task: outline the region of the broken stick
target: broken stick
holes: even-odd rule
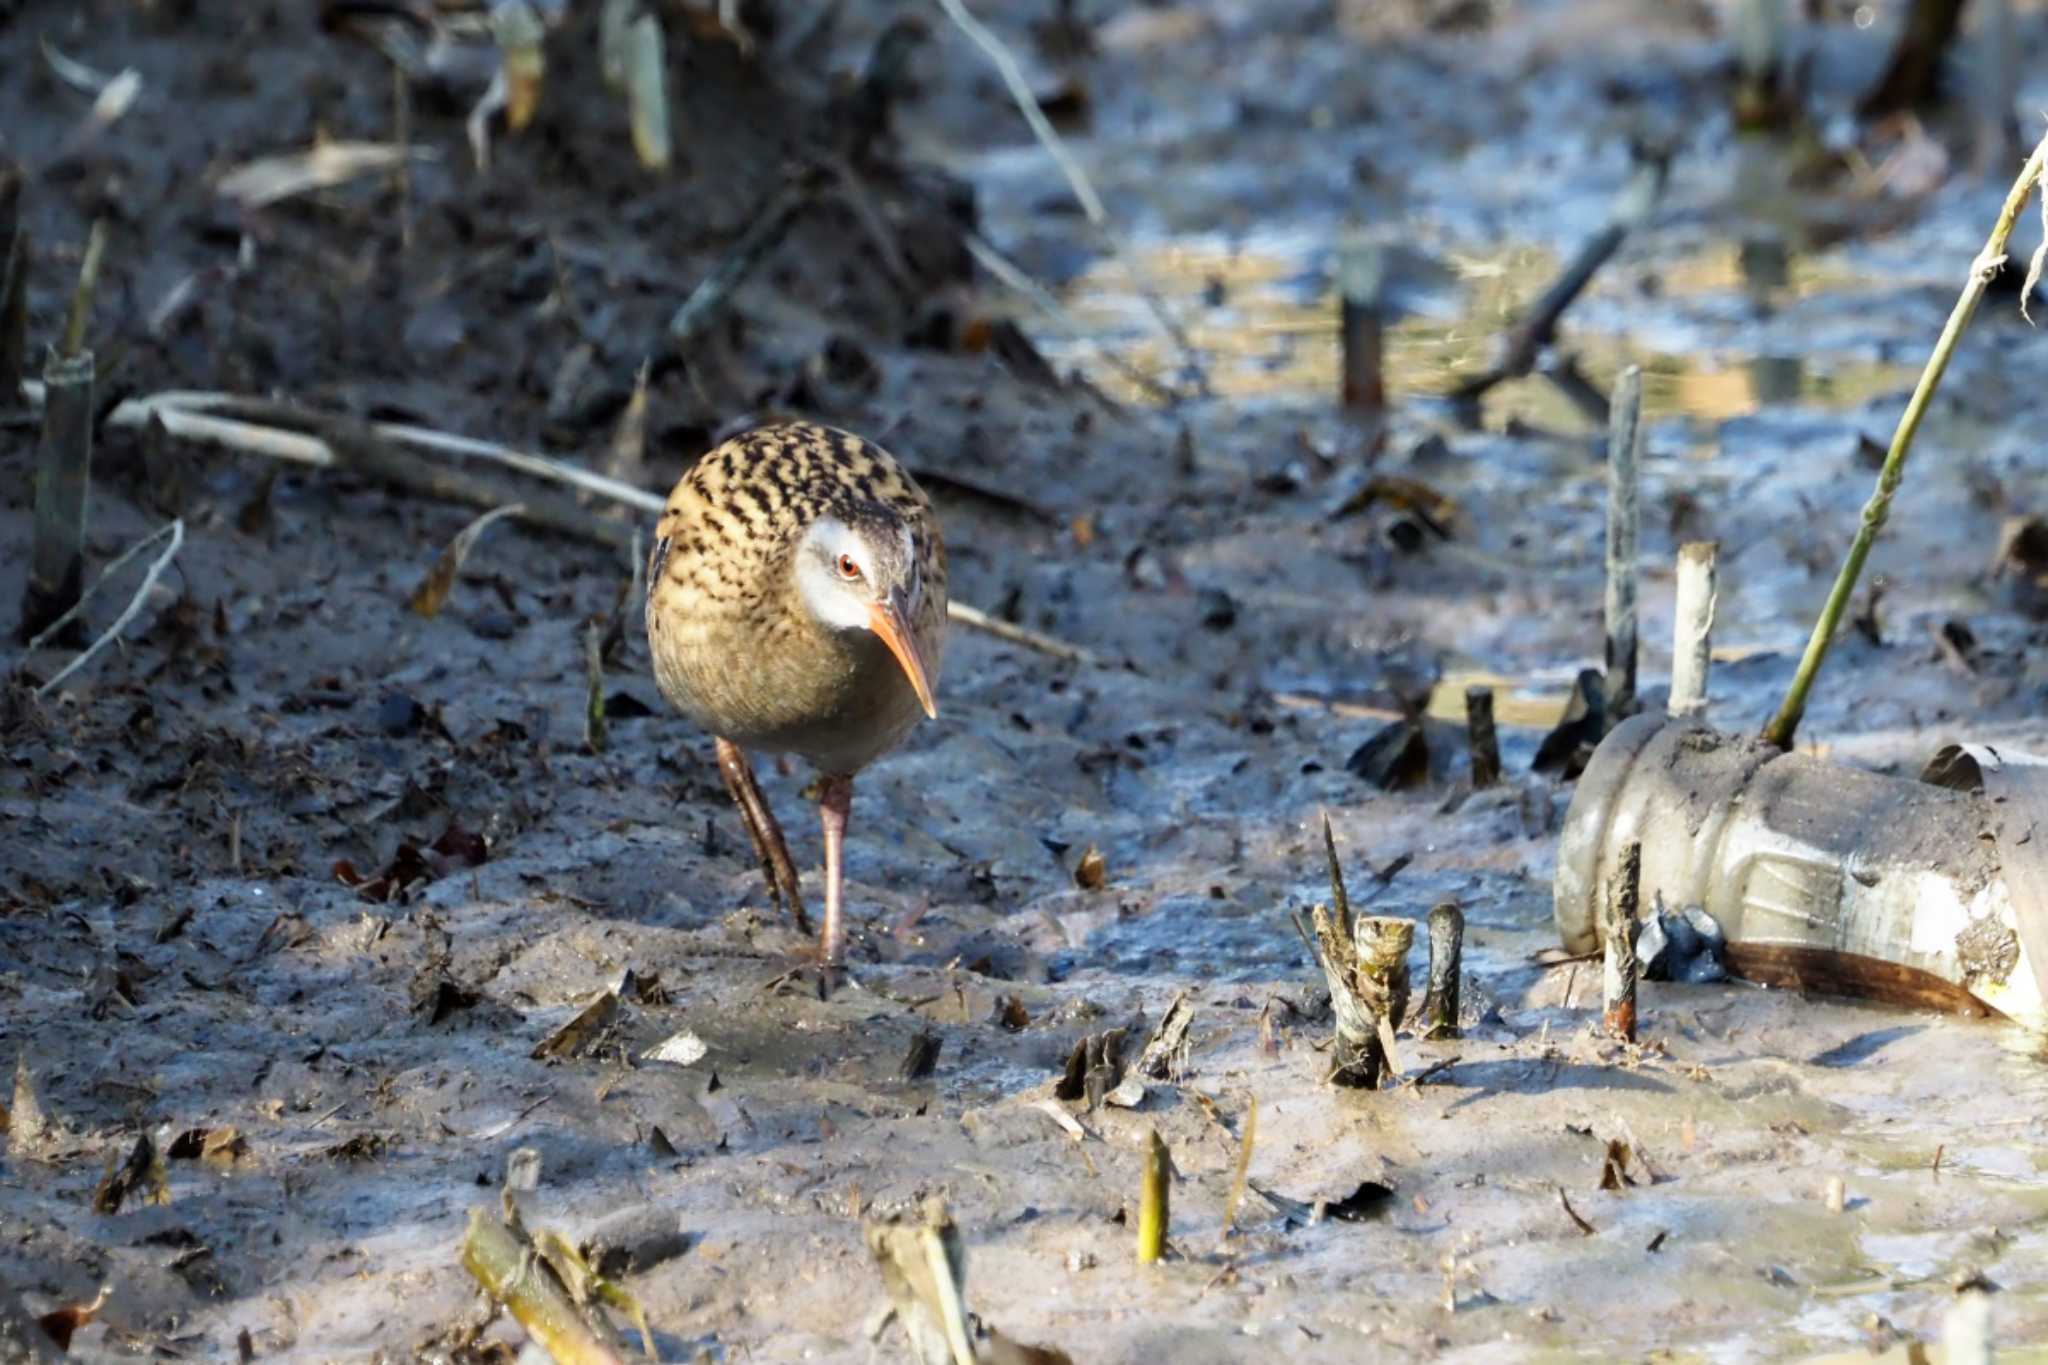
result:
[[[1454,401],[1469,406],[1498,384],[1530,373],[1539,354],[1556,339],[1556,327],[1563,315],[1632,231],[1647,221],[1661,195],[1668,173],[1672,153],[1668,147],[1643,143],[1633,147],[1635,169],[1606,225],[1590,239],[1522,321],[1509,333],[1502,358],[1488,370],[1461,383],[1451,394]]]
[[[813,171],[782,187],[754,214],[750,225],[671,317],[662,343],[669,354],[680,357],[710,329],[734,292],[782,240],[802,209],[814,200],[821,186],[822,172]]]
[[[494,463],[532,477],[567,484],[641,511],[658,514],[666,503],[661,496],[598,473],[494,442],[406,424],[370,423],[263,400],[213,392],[171,391],[124,401],[102,420],[110,427],[145,430],[155,421],[171,436],[321,468],[343,463],[407,491],[488,509],[515,501],[526,505],[521,521],[621,550],[630,546],[633,529],[625,525],[589,515],[569,503],[536,497],[462,471],[442,469],[403,457],[398,445]],[[1122,665],[1045,633],[1002,620],[958,600],[948,602],[949,620],[1085,668]],[[31,407],[47,406],[47,386],[31,382],[22,389]],[[240,412],[260,421],[217,416],[214,410]]]
[[[1635,942],[1639,919],[1642,846],[1639,842],[1629,842],[1622,851],[1618,867],[1603,905],[1603,1027],[1610,1036],[1631,1044],[1636,1038],[1638,965]]]

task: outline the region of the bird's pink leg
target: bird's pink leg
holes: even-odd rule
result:
[[[820,804],[825,850],[826,903],[822,944],[823,962],[828,973],[843,962],[846,936],[842,910],[843,846],[853,792],[852,777],[827,777],[821,783]]]

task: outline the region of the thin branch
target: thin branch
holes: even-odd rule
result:
[[[75,604],[31,639],[24,648],[24,652],[35,652],[80,614],[91,597],[117,572],[144,551],[167,535],[172,534],[178,523],[172,522],[151,533],[132,545],[113,561],[104,567],[95,582],[83,592]]]
[[[937,0],[950,19],[986,54],[998,71],[1027,124],[1061,170],[1086,217],[1108,243],[1114,256],[1130,277],[1134,290],[1140,295],[1196,375],[1198,390],[1205,395],[1211,390],[1198,365],[1192,341],[1141,274],[1125,242],[1120,239],[1098,194],[1046,117],[1013,55],[996,35],[971,15],[962,0]]]
[[[1636,165],[1605,225],[1591,237],[1520,322],[1508,332],[1503,356],[1485,372],[1462,381],[1449,395],[1460,403],[1473,404],[1495,386],[1530,373],[1539,354],[1555,340],[1559,320],[1631,233],[1649,220],[1667,182],[1671,155],[1668,147],[1648,146],[1636,148]]]
[[[1102,657],[1084,648],[1069,644],[1054,637],[1003,620],[962,602],[948,601],[948,617],[957,623],[1007,641],[1086,667],[1110,667]]]
[[[1952,356],[1987,287],[2004,265],[2006,244],[2017,219],[2048,164],[2048,135],[2044,135],[2014,182],[1982,251],[1971,264],[1970,274],[1922,372],[1895,431],[1874,492],[1863,510],[1861,523],[1814,628],[1782,706],[1763,733],[1763,739],[1781,749],[1790,748],[1815,679],[1876,538],[1886,522],[1914,438]]]
[[[1181,396],[1176,390],[1143,373],[1091,338],[1088,331],[1047,288],[1002,254],[981,236],[970,231],[963,234],[963,240],[971,256],[996,279],[1028,300],[1075,338],[1085,341],[1102,360],[1127,380],[1165,402],[1177,401]]]
[[[1019,65],[1002,41],[970,13],[961,0],[937,0],[952,21],[988,56],[1007,86],[1013,100],[1037,139],[1054,159],[1091,224],[1099,228],[1108,226],[1108,214],[1093,186],[1052,127],[1026,81]]]
[[[122,613],[109,628],[69,664],[37,689],[35,695],[39,698],[47,695],[81,669],[104,648],[122,633],[140,612],[149,595],[182,546],[184,538],[183,519],[176,519],[170,525],[170,543],[151,565],[144,580]]]
[[[168,391],[122,402],[104,419],[109,426],[139,430],[158,420],[170,435],[317,467],[365,463],[359,459],[343,460],[329,439],[256,422],[220,417],[192,409],[211,407],[276,414],[278,405],[222,393],[198,391]],[[362,428],[369,437],[442,453],[486,460],[544,480],[571,485],[645,512],[660,513],[666,502],[660,496],[603,475],[494,442],[403,424],[377,423]],[[949,619],[961,625],[1084,667],[1109,667],[1108,661],[1089,650],[996,618],[963,602],[948,603]],[[454,472],[427,468],[402,476],[396,463],[384,459],[372,470],[406,487],[488,508],[520,499],[498,488],[456,489]],[[591,517],[591,529],[548,513],[545,505],[529,501],[524,518],[606,544],[624,544],[625,531]],[[44,403],[44,385],[26,380],[22,393],[32,409]],[[325,414],[290,410],[305,421],[331,425],[337,419]]]

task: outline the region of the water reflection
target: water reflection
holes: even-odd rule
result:
[[[1192,343],[1203,353],[1216,395],[1234,401],[1336,402],[1341,363],[1337,295],[1329,266],[1330,242],[1306,233],[1257,235],[1243,244],[1184,239],[1136,249],[1143,272],[1181,309]],[[1801,402],[1840,409],[1911,388],[1910,368],[1842,354],[1770,355],[1713,349],[1705,340],[1677,355],[1566,316],[1566,347],[1586,380],[1603,393],[1627,363],[1643,367],[1645,410],[1652,417],[1687,416],[1711,422],[1753,414],[1768,405]],[[1385,375],[1391,398],[1439,396],[1492,360],[1501,333],[1555,276],[1561,262],[1553,252],[1526,245],[1447,259],[1444,288],[1401,299],[1402,311],[1385,334]],[[1777,237],[1762,234],[1656,262],[1652,287],[1667,314],[1673,300],[1739,299],[1754,307],[1828,293],[1861,293],[1873,287],[1841,262],[1793,255]],[[1114,397],[1141,404],[1148,398],[1137,385],[1090,360],[1104,346],[1147,376],[1171,381],[1179,359],[1119,263],[1101,259],[1067,286],[1063,301],[1088,335],[1086,342],[1047,333],[1040,344],[1057,365],[1080,367]],[[1481,418],[1493,428],[1517,421],[1548,430],[1586,431],[1589,420],[1552,381],[1537,373],[1489,392]],[[1589,313],[1611,308],[1643,272],[1623,269],[1595,282],[1579,307]]]

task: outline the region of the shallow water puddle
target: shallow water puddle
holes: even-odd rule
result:
[[[1790,401],[1843,410],[1911,387],[1916,367],[1875,358],[1876,348],[1845,337],[1837,349],[1810,345],[1797,354],[1750,350],[1727,343],[1758,295],[1781,303],[1870,293],[1874,285],[1837,256],[1792,257],[1779,277],[1759,279],[1742,244],[1717,240],[1680,256],[1611,264],[1563,323],[1563,345],[1598,392],[1631,362],[1643,367],[1645,416],[1722,421]],[[1342,360],[1332,240],[1325,232],[1264,226],[1228,242],[1212,235],[1140,242],[1132,251],[1141,272],[1180,313],[1217,397],[1228,402],[1326,403],[1338,389]],[[1514,244],[1451,254],[1441,266],[1419,260],[1403,262],[1423,279],[1389,282],[1398,317],[1386,331],[1384,369],[1390,402],[1442,396],[1491,361],[1501,336],[1556,277],[1562,261],[1545,247]],[[1171,383],[1179,360],[1123,263],[1104,257],[1065,285],[1062,300],[1086,335],[1077,338],[1049,330],[1040,344],[1056,365],[1080,367],[1118,400],[1142,404],[1150,399],[1134,381],[1095,361],[1104,347],[1147,378]],[[1534,375],[1498,386],[1484,401],[1482,419],[1489,428],[1519,422],[1546,429],[1588,430],[1587,417],[1550,380]]]

